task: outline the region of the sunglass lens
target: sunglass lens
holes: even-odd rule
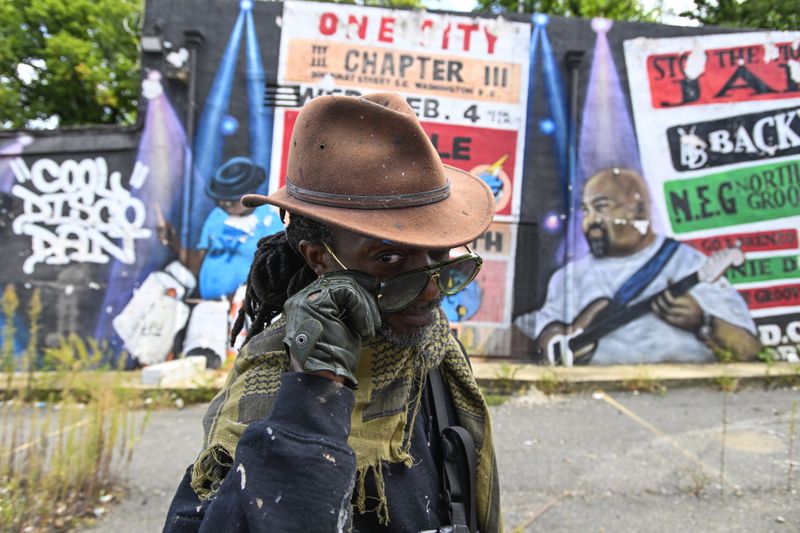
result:
[[[440,284],[445,294],[452,295],[464,289],[475,277],[481,264],[477,258],[471,257],[461,261],[455,262],[442,269],[439,276]]]
[[[348,270],[344,272],[346,272],[361,285],[369,291],[374,293],[378,289],[379,281],[374,277],[370,275],[360,271],[352,270]]]
[[[399,276],[385,284],[380,291],[378,302],[381,309],[385,312],[395,312],[401,310],[409,305],[419,296],[431,279],[431,270],[427,270]],[[452,295],[464,289],[476,276],[481,266],[481,260],[473,256],[452,263],[440,269],[439,274],[439,285],[446,295]]]
[[[386,312],[393,312],[401,310],[410,304],[425,288],[429,279],[429,274],[426,272],[418,272],[409,275],[399,277],[387,283],[380,292],[380,296],[378,302],[381,309]]]

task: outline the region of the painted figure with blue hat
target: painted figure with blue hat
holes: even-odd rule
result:
[[[162,242],[174,250],[178,255],[186,258],[187,265],[198,278],[199,294],[204,299],[214,299],[231,295],[246,281],[253,255],[261,238],[282,229],[282,225],[272,208],[266,205],[253,208],[243,206],[239,201],[242,195],[255,191],[266,179],[265,170],[246,157],[235,157],[222,164],[208,181],[205,188],[206,194],[218,203],[206,218],[196,250],[181,250],[175,230],[167,224],[159,226],[159,236]]]

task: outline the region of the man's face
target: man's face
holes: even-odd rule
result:
[[[255,209],[249,207],[245,207],[239,200],[220,200],[218,203],[219,206],[231,216],[244,216],[252,213]]]
[[[640,202],[626,196],[625,192],[619,188],[615,182],[601,177],[590,180],[584,189],[582,207],[583,217],[582,228],[592,254],[597,258],[606,256],[617,257],[629,255],[634,252],[643,239],[643,234],[634,227],[633,222],[639,214]]]
[[[333,228],[334,246],[335,253],[339,260],[349,269],[362,271],[371,275],[382,281],[400,273],[424,267],[447,260],[450,253],[449,249],[436,250],[405,247],[338,228]],[[435,282],[429,280],[427,285],[416,299],[407,307],[397,312],[381,315],[384,323],[391,331],[401,337],[411,337],[433,323],[442,297],[441,292]],[[328,271],[341,270],[337,263],[331,258]]]

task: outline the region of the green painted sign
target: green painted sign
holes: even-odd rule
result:
[[[749,283],[792,278],[800,278],[800,256],[794,255],[765,257],[747,259],[744,264],[738,267],[732,267],[726,272],[726,276],[731,283],[736,284]]]
[[[666,207],[673,231],[677,234],[700,230],[704,230],[746,223],[771,220],[800,215],[800,159],[728,171],[690,179],[668,181],[664,183]]]

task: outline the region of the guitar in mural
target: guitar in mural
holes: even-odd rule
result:
[[[586,365],[591,361],[598,342],[601,338],[628,323],[650,312],[654,300],[668,291],[677,296],[685,293],[697,284],[702,282],[711,283],[721,277],[732,266],[740,266],[744,261],[744,255],[740,248],[731,248],[714,253],[708,257],[699,270],[687,276],[664,290],[642,300],[609,313],[608,308],[611,302],[610,298],[598,298],[585,307],[575,320],[569,325],[556,321],[547,325],[537,339],[534,350],[538,357],[552,365],[561,364],[565,366]]]

